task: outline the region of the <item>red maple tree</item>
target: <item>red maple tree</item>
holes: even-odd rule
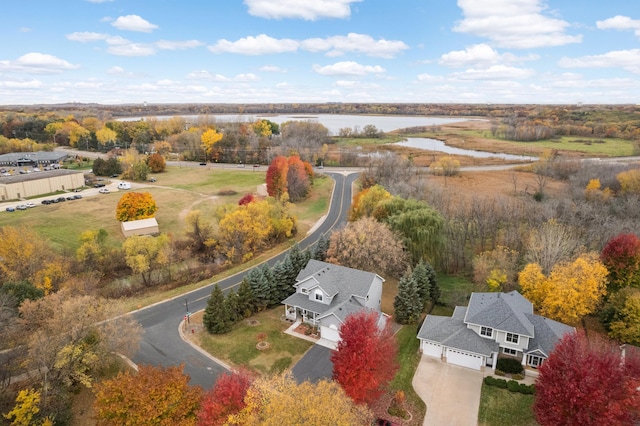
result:
[[[538,422],[543,426],[551,425],[555,426],[626,425],[637,424],[640,418],[640,356],[637,352],[630,352],[623,358],[618,346],[597,336],[588,337],[582,332],[566,334],[558,343],[549,357],[539,370],[540,375],[536,383],[536,398],[533,408]]]
[[[388,322],[382,330],[378,326],[379,313],[372,311],[361,311],[361,312],[349,315],[341,327],[339,332],[341,339],[331,357],[333,365],[333,379],[338,382],[349,396],[357,403],[366,403],[370,405],[376,401],[383,391],[385,386],[393,379],[398,368],[397,358],[397,344]]]
[[[246,370],[229,374],[224,374],[219,378],[214,386],[203,396],[198,414],[198,426],[217,426],[225,423],[229,415],[237,413],[245,407],[244,398],[253,380],[250,374]]]
[[[282,156],[277,156],[272,161],[268,168],[266,176],[267,191],[270,196],[280,199],[287,191],[287,182],[288,162],[286,157]]]
[[[294,155],[288,158],[287,184],[287,188],[291,201],[297,201],[305,198],[308,194],[310,187],[310,183],[309,176],[302,161],[299,156]]]
[[[614,291],[627,286],[640,286],[640,239],[634,234],[619,234],[608,241],[603,250],[601,256],[602,261],[609,271],[609,289]]]
[[[239,200],[238,205],[246,205],[254,201],[255,199],[254,195],[249,193],[245,195]]]

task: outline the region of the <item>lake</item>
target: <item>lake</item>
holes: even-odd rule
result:
[[[506,160],[521,161],[537,161],[538,157],[516,155],[470,150],[448,146],[443,141],[427,138],[407,138],[407,141],[395,143],[397,145],[445,153],[455,155],[463,155],[478,158],[498,158]]]

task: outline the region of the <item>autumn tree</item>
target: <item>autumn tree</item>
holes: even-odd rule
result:
[[[384,200],[391,198],[391,194],[380,185],[376,185],[362,190],[355,195],[349,212],[349,221],[355,221],[366,216],[372,216],[377,205]]]
[[[154,284],[153,276],[153,272],[162,266],[167,265],[170,259],[169,252],[169,237],[165,234],[161,234],[155,237],[133,235],[127,238],[122,245],[127,265],[131,268],[134,273],[141,275],[145,286],[150,286]]]
[[[19,391],[16,399],[16,403],[13,409],[4,415],[5,418],[12,421],[11,426],[33,426],[41,423],[36,421],[37,416],[40,411],[39,407],[41,400],[40,392],[33,389],[24,389]]]
[[[160,173],[165,171],[166,167],[166,162],[164,158],[161,154],[157,153],[152,153],[147,159],[147,163],[152,173]]]
[[[251,202],[255,201],[255,197],[253,194],[249,193],[247,194],[246,194],[238,201],[238,205],[245,205],[250,203]]]
[[[230,263],[244,262],[253,257],[255,253],[265,247],[266,242],[272,231],[272,223],[269,216],[270,210],[268,201],[260,201],[238,206],[233,210],[226,214],[220,221],[218,235],[218,245],[221,251],[226,257]]]
[[[414,278],[410,268],[401,279],[398,284],[398,292],[393,302],[394,310],[394,319],[401,324],[416,324],[420,318],[424,305],[424,303],[420,296],[417,282]]]
[[[620,185],[621,193],[626,194],[640,194],[640,169],[632,169],[630,170],[624,171],[618,174],[616,177]]]
[[[158,209],[156,203],[151,194],[147,192],[143,193],[137,192],[127,192],[122,195],[116,207],[116,219],[121,222],[124,222],[149,218],[154,217],[154,216]]]
[[[116,174],[120,174],[123,172],[122,165],[117,157],[112,157],[106,160],[100,158],[96,158],[93,163],[93,173],[97,176],[110,176]]]
[[[138,152],[136,148],[128,148],[120,159],[123,167],[122,178],[137,181],[146,181],[150,170],[145,157],[141,156]]]
[[[183,366],[162,368],[142,365],[137,373],[121,372],[115,378],[104,381],[96,385],[94,406],[99,424],[104,425],[143,424],[193,426],[197,425],[197,415],[199,408],[202,390],[198,387],[193,387],[188,384],[190,378],[183,373]]]
[[[389,321],[380,329],[378,325],[379,317],[379,312],[363,311],[349,315],[340,328],[339,332],[340,338],[336,351],[332,353],[331,358],[333,365],[333,378],[356,403],[373,404],[381,394],[384,388],[393,378],[398,368],[396,357],[397,353],[397,345]]]
[[[112,354],[120,353],[126,356],[133,356],[137,349],[142,329],[130,316],[124,316],[122,308],[117,302],[91,296],[71,296],[69,291],[63,290],[34,301],[25,300],[20,307],[21,321],[29,337],[27,343],[28,356],[26,366],[29,370],[38,371],[43,381],[43,398],[57,396],[62,397],[61,393],[77,385],[91,387],[94,372],[112,362]]]
[[[215,242],[212,224],[204,218],[200,210],[195,210],[188,213],[185,220],[186,224],[186,234],[189,240],[192,251],[196,253],[203,253],[209,248],[213,246]]]
[[[576,236],[579,234],[576,230],[569,226],[558,222],[554,219],[546,222],[537,229],[530,233],[525,259],[529,263],[536,263],[540,265],[544,273],[549,273],[555,264],[572,260],[582,249],[580,239]]]
[[[449,156],[444,156],[437,161],[431,164],[429,168],[433,173],[442,175],[446,177],[458,175],[460,171],[460,162],[454,158]]]
[[[583,332],[566,334],[556,345],[549,357],[540,368],[536,386],[535,401],[533,407],[537,421],[543,426],[560,425],[572,426],[607,425],[632,425],[640,421],[640,400],[637,389],[640,384],[640,356],[636,353],[630,353],[623,359],[618,347],[602,339],[595,334],[587,338]]]
[[[229,416],[226,424],[251,426],[266,425],[362,425],[371,424],[373,418],[371,413],[366,406],[355,404],[340,387],[337,383],[321,379],[318,383],[305,382],[298,384],[291,376],[281,376],[261,377],[256,379],[247,391],[244,401],[245,407],[236,414]]]
[[[611,292],[630,286],[640,288],[640,239],[634,234],[619,234],[609,240],[602,251],[601,258],[609,273],[609,279],[608,290]]]
[[[216,381],[215,385],[207,392],[203,396],[198,414],[198,426],[216,426],[223,425],[226,421],[229,415],[235,414],[242,410],[246,405],[244,401],[247,392],[253,381],[253,378],[248,371],[241,370],[241,371],[221,375]]]
[[[212,154],[215,144],[222,140],[224,135],[216,131],[216,129],[208,129],[202,133],[201,138],[202,146],[204,150],[206,155]]]
[[[231,329],[232,323],[229,312],[225,303],[225,297],[217,283],[215,284],[207,303],[203,317],[203,324],[209,333],[214,334],[223,334],[229,332]]]
[[[332,233],[327,254],[327,261],[351,268],[372,271],[399,276],[404,272],[408,263],[407,256],[401,241],[386,225],[368,217],[365,217],[354,222],[348,223],[346,227],[341,230]]]
[[[117,133],[113,130],[107,127],[103,127],[95,132],[96,138],[100,144],[100,145],[104,146],[111,143],[115,143],[117,140]]]
[[[300,201],[308,196],[310,189],[310,179],[303,163],[298,156],[290,156],[288,159],[288,167],[286,176],[287,182],[287,191],[292,202]]]
[[[625,287],[609,296],[607,302],[602,309],[601,317],[610,337],[615,339],[620,342],[635,345],[640,345],[640,289],[629,287]]]
[[[289,166],[286,157],[280,156],[276,156],[272,161],[267,170],[266,177],[267,191],[269,195],[279,200],[287,193],[287,182],[288,168]]]
[[[517,282],[519,257],[518,252],[503,246],[499,246],[492,250],[485,251],[474,257],[473,262],[473,279],[479,290],[480,291],[496,291],[509,292],[515,289]]]
[[[567,262],[556,264],[548,276],[544,274],[540,265],[533,263],[526,266],[519,274],[519,283],[524,297],[531,301],[541,314],[555,320],[570,324],[574,324],[586,315],[594,312],[606,292],[606,284],[607,270],[594,253],[580,255],[574,262]]]

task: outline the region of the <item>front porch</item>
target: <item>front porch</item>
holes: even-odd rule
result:
[[[318,326],[318,320],[317,320],[320,315],[319,313],[312,311],[299,307],[291,305],[285,305],[285,318],[292,321],[298,321],[309,324],[313,326]]]

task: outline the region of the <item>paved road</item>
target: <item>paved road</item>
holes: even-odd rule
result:
[[[191,384],[199,385],[208,390],[213,385],[220,374],[225,372],[225,368],[214,361],[182,340],[179,335],[178,328],[188,308],[191,313],[204,309],[215,282],[209,285],[155,305],[140,310],[133,313],[134,318],[145,328],[139,352],[132,359],[137,364],[145,364],[167,366],[184,364],[184,370],[191,378]],[[316,242],[321,235],[345,223],[352,196],[351,187],[358,174],[345,175],[338,173],[326,173],[336,181],[328,214],[323,223],[314,229],[299,245],[302,249]],[[217,282],[221,289],[228,289],[240,283],[248,270]],[[271,265],[284,258],[285,252],[265,262]]]

